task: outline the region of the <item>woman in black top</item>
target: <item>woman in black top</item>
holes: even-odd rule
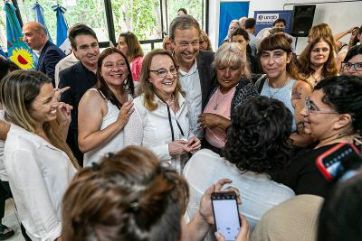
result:
[[[305,132],[310,134],[316,142],[314,149],[304,151],[295,157],[285,172],[281,173],[278,181],[289,186],[294,190],[296,194],[313,194],[325,197],[328,189],[328,183],[316,167],[315,161],[318,156],[337,144],[342,142],[353,143],[361,137],[362,129],[362,79],[358,77],[348,76],[335,76],[323,80],[316,85],[312,94],[306,101],[305,107],[301,113],[304,119],[304,126]]]

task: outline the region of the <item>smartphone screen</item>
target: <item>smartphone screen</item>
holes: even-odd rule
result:
[[[211,197],[212,197],[212,203],[213,209],[216,228],[216,231],[220,233],[224,236],[226,241],[235,241],[240,229],[240,221],[236,195],[235,193],[213,193]]]
[[[362,163],[362,159],[358,153],[358,149],[350,144],[342,143],[335,146],[324,153],[317,158],[317,166],[325,177],[326,179],[330,181],[334,179],[342,176],[348,171],[356,169],[360,167]]]

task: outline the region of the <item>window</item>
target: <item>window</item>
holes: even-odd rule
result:
[[[109,46],[109,40],[117,41],[118,35],[122,32],[131,31],[135,33],[147,52],[155,47],[162,47],[162,41],[163,33],[167,34],[169,25],[173,18],[177,16],[177,10],[182,7],[186,8],[189,13],[198,20],[202,28],[205,29],[206,23],[205,5],[208,0],[37,0],[16,0],[19,8],[23,23],[34,21],[35,17],[33,6],[37,2],[42,6],[45,22],[54,43],[56,40],[56,14],[52,7],[58,3],[68,10],[64,14],[69,27],[77,23],[84,23],[94,29],[101,43],[101,47],[105,47]],[[0,43],[2,47],[6,46],[5,17],[2,10],[0,24]],[[106,23],[109,19],[113,20],[114,29]],[[113,19],[109,18],[111,14],[106,13],[112,13]]]
[[[206,26],[206,17],[205,10],[206,1],[204,0],[164,0],[164,8],[165,24],[164,31],[167,32],[170,24],[175,17],[177,17],[177,13],[178,9],[183,8],[187,10],[188,14],[194,17],[199,23],[201,28],[205,30]]]
[[[147,40],[162,39],[162,33],[160,13],[160,0],[113,0],[112,3],[112,10],[116,39],[117,40],[120,33],[130,31],[136,34],[139,40]]]
[[[100,42],[109,41],[108,28],[107,29],[104,1],[102,0],[64,0],[59,2],[63,7],[67,9],[64,15],[69,27],[77,23],[84,23],[91,27],[95,31]],[[54,43],[56,40],[56,14],[52,7],[52,6],[56,5],[57,1],[42,0],[38,0],[38,3],[42,6],[45,22]],[[18,4],[20,12],[22,17],[23,23],[34,21],[35,17],[33,7],[36,1],[37,0],[18,0]]]

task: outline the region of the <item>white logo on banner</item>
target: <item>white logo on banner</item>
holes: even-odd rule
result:
[[[272,23],[279,18],[279,14],[278,13],[275,13],[271,14],[257,14],[256,21],[259,23]]]

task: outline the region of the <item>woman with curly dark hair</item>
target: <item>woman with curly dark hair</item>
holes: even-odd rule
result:
[[[228,131],[227,140],[224,151],[225,159],[210,150],[204,149],[196,153],[189,161],[184,170],[184,175],[189,182],[190,190],[190,203],[188,207],[189,212],[195,212],[202,194],[200,190],[204,190],[208,186],[216,180],[227,177],[233,181],[233,186],[240,190],[242,204],[241,211],[253,228],[265,212],[274,206],[294,196],[294,192],[289,188],[272,180],[278,170],[286,166],[292,151],[292,145],[289,137],[291,133],[292,118],[292,114],[281,101],[261,96],[257,97],[252,97],[242,105],[237,108],[231,119],[231,125]]]
[[[362,131],[362,78],[354,76],[342,76],[329,77],[321,81],[316,85],[311,96],[305,100],[305,106],[301,113],[304,121],[304,131],[312,137],[316,142],[314,148],[305,150],[297,155],[288,166],[284,173],[283,173],[276,179],[292,188],[296,194],[311,194],[325,197],[330,189],[329,184],[317,168],[315,162],[318,156],[340,143],[352,143],[357,144],[360,142]]]

